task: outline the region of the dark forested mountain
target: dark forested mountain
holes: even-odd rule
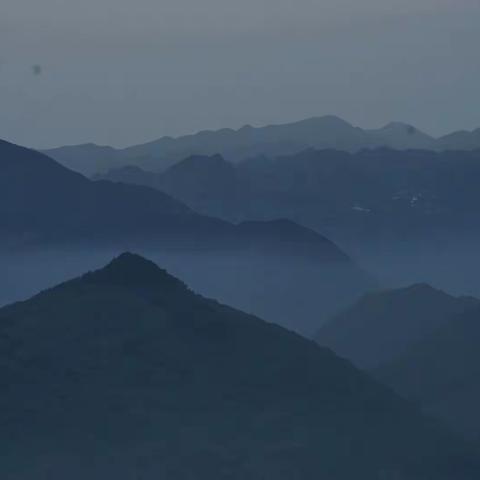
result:
[[[65,279],[65,275],[78,274],[85,265],[96,265],[92,258],[103,258],[126,248],[133,248],[146,252],[162,261],[171,271],[188,280],[202,293],[226,300],[233,305],[281,322],[299,331],[310,333],[322,318],[365,289],[371,282],[367,275],[333,243],[317,233],[286,220],[234,224],[195,213],[182,203],[163,193],[150,188],[104,181],[94,182],[65,168],[43,154],[1,141],[0,147],[0,258],[6,275],[0,278],[0,303],[13,301],[51,284]],[[54,255],[41,253],[45,249],[58,251]],[[25,257],[27,251],[35,250],[35,256]],[[293,286],[291,278],[297,278]],[[323,300],[318,307],[318,298]],[[12,251],[18,252],[14,258]]]
[[[315,339],[322,345],[330,347],[339,355],[349,359],[356,365],[362,368],[371,370],[392,362],[419,341],[446,324],[453,316],[475,307],[480,307],[480,301],[470,297],[454,297],[424,284],[418,284],[405,288],[376,292],[365,295],[355,303],[337,315],[321,328]]]
[[[480,308],[477,307],[455,317],[448,323],[413,346],[399,358],[377,370],[375,374],[403,395],[416,401],[430,412],[445,420],[460,431],[468,434],[480,441],[480,416],[479,412],[480,398]]]
[[[164,137],[154,141],[120,150],[93,145],[83,145],[57,148],[46,151],[47,154],[66,166],[87,175],[102,173],[109,169],[131,165],[158,172],[191,155],[207,155],[222,154],[228,161],[237,162],[253,156],[264,155],[271,157],[294,154],[308,148],[327,149],[355,152],[368,148],[386,147],[404,150],[409,149],[450,150],[464,149],[468,150],[480,148],[480,139],[477,132],[454,134],[437,140],[408,124],[393,122],[380,129],[368,130],[362,129],[334,116],[325,116],[312,118],[293,123],[256,128],[247,125],[238,130],[226,129],[215,131],[205,131],[176,138]]]
[[[46,478],[93,479],[217,479],[344,480],[400,479],[411,480],[476,480],[480,464],[468,447],[438,424],[328,350],[283,329],[194,294],[184,284],[145,259],[125,253],[104,268],[58,286],[31,299],[0,310],[0,409],[1,477],[16,480]]]

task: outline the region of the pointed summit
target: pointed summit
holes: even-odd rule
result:
[[[166,270],[162,269],[153,262],[137,254],[129,252],[124,252],[113,260],[103,268],[85,275],[82,279],[92,283],[106,283],[115,285],[132,286],[158,285],[186,289],[188,288],[181,281],[169,274]]]
[[[180,288],[172,290],[169,285],[183,285],[150,261],[131,253],[123,253],[103,269],[57,287],[24,302],[0,309],[0,443],[4,454],[0,463],[0,478],[32,480],[39,478],[99,479],[214,478],[234,480],[272,478],[278,480],[330,478],[341,480],[378,478],[379,467],[401,479],[472,480],[478,477],[477,455],[472,453],[455,437],[385,387],[334,354],[293,333]]]

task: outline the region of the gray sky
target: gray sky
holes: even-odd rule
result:
[[[391,120],[407,121],[433,134],[480,126],[480,0],[92,0],[0,0],[0,138],[35,147],[91,142],[123,146],[160,137],[194,132],[200,129],[287,122],[315,115],[335,114],[363,127],[377,127]]]

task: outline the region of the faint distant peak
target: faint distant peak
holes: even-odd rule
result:
[[[294,124],[298,125],[304,124],[321,125],[325,126],[326,125],[332,126],[343,127],[354,128],[352,124],[345,120],[335,115],[326,115],[322,116],[317,116],[308,118],[294,123]]]
[[[113,147],[108,145],[101,145],[91,142],[86,142],[88,143],[76,144],[67,145],[56,147],[51,149],[43,150],[47,153],[52,152],[63,150],[70,150],[68,149],[77,150],[89,151],[106,150],[113,151],[117,150]]]
[[[414,134],[419,132],[419,130],[415,127],[413,125],[402,122],[398,122],[394,121],[390,122],[380,129],[384,131],[389,130],[402,131],[409,134]]]

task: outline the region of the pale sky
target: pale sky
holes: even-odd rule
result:
[[[436,135],[459,129],[480,127],[480,0],[235,0],[0,0],[0,138],[37,148],[88,142],[124,146],[168,135],[191,133],[202,129],[287,122],[332,113],[362,127],[378,127],[392,120],[405,121]]]

